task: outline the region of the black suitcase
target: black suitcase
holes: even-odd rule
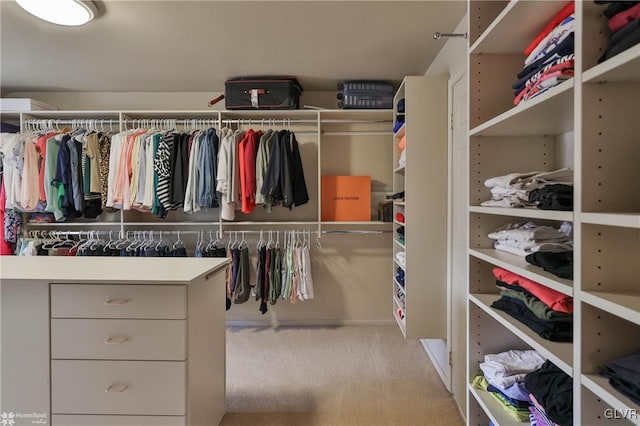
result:
[[[300,105],[299,99],[303,89],[295,77],[287,76],[262,76],[258,77],[239,77],[230,79],[225,82],[225,107],[230,110],[253,109],[282,109],[286,110],[291,109],[299,109]]]

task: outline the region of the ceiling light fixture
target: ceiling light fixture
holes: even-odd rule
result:
[[[93,19],[97,13],[95,5],[91,1],[79,0],[15,0],[19,5],[28,12],[37,17],[48,22],[60,25],[71,26],[79,26],[85,24]]]

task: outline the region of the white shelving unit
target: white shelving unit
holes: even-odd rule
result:
[[[514,107],[510,84],[524,64],[524,50],[546,24],[566,2],[546,1],[470,1],[469,6],[469,90],[470,96],[469,153],[469,230],[468,377],[470,384],[484,355],[511,349],[534,348],[574,379],[574,425],[640,424],[640,407],[615,389],[600,374],[607,363],[640,350],[640,166],[640,146],[637,141],[640,127],[640,44],[602,63],[596,62],[608,45],[610,34],[601,11],[607,6],[578,1],[575,5],[575,77],[538,97]],[[546,341],[509,316],[489,306],[499,297],[491,270],[497,265],[574,297],[574,343],[559,343]],[[529,221],[557,226],[563,221],[574,222],[574,280],[564,280],[526,263],[523,258],[494,250],[486,234],[506,222]],[[552,170],[563,167],[575,169],[574,212],[563,212],[485,207],[479,205],[491,195],[483,183],[487,178],[517,171]],[[518,424],[484,392],[472,388],[469,383],[467,418],[468,425]]]
[[[224,125],[260,128],[266,127],[289,128],[295,131],[300,147],[309,198],[308,203],[293,210],[275,207],[270,215],[262,209],[256,209],[249,215],[237,213],[235,221],[219,221],[217,208],[194,214],[184,214],[181,209],[170,212],[165,220],[158,220],[155,216],[131,210],[101,215],[97,220],[78,220],[48,224],[29,224],[29,228],[74,228],[105,226],[119,226],[123,229],[133,226],[158,227],[190,225],[235,230],[243,227],[254,228],[261,226],[316,228],[320,233],[336,233],[352,230],[364,232],[389,232],[392,224],[377,220],[377,201],[392,189],[392,173],[390,169],[391,155],[385,150],[391,130],[392,110],[286,110],[218,111],[210,110],[154,111],[150,110],[130,111],[31,111],[14,114],[22,128],[26,129],[26,120],[45,120],[60,129],[72,121],[95,120],[98,127],[117,131],[138,126],[148,126],[155,120],[179,120],[177,128],[189,129],[195,127]],[[359,222],[335,222],[321,221],[321,174],[370,175],[377,184],[372,201],[372,220]],[[371,161],[361,154],[365,152],[380,153]],[[336,149],[343,150],[340,156],[333,155]],[[344,151],[346,145],[349,152]]]
[[[405,251],[406,255],[404,294],[406,294],[402,321],[395,302],[393,314],[406,338],[435,339],[447,339],[447,333],[447,213],[447,179],[447,136],[446,121],[447,79],[411,76],[404,79],[394,98],[395,107],[401,99],[405,99],[405,123],[393,136],[393,193],[405,191],[405,200],[393,202],[394,232],[392,280],[394,300],[398,284],[395,279],[397,264],[395,254],[399,251]],[[406,138],[406,166],[399,166],[400,151],[397,144],[402,137]],[[405,226],[405,236],[404,245],[397,240],[397,228]],[[395,215],[401,211],[405,217],[404,223],[398,222]],[[395,110],[394,115],[403,114]]]

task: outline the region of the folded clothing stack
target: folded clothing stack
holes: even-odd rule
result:
[[[524,68],[517,76],[517,80],[512,85],[515,94],[514,105],[533,98],[543,93],[549,89],[573,77],[574,73],[574,35],[575,19],[574,12],[575,6],[572,0],[559,11],[524,51],[527,56]]]
[[[483,374],[475,377],[472,384],[475,388],[482,389],[490,393],[510,415],[521,422],[529,420],[529,407],[531,403],[529,392],[523,385],[526,375],[538,369],[544,364],[545,360],[536,350],[511,350],[500,353],[484,355],[484,360],[479,366]]]
[[[400,286],[404,288],[405,282],[405,273],[403,269],[399,267],[397,267],[396,270],[396,277],[395,275],[396,280],[400,285]]]
[[[405,242],[405,227],[403,226],[401,226],[396,229],[396,233],[398,234],[397,240],[401,243],[404,244]]]
[[[404,251],[400,251],[395,254],[395,257],[399,265],[403,268],[405,267],[406,263],[406,252]]]
[[[524,223],[509,223],[494,230],[488,234],[488,238],[495,240],[494,245],[496,249],[508,252],[519,256],[524,257],[537,252],[565,252],[573,250],[572,233],[572,224],[569,222],[563,222],[558,229],[548,226],[537,225],[534,221]]]
[[[501,268],[494,268],[493,273],[497,280],[496,284],[501,290],[501,298],[492,303],[493,308],[503,311],[528,327],[541,337],[547,340],[561,342],[571,342],[573,338],[573,298],[521,276]]]
[[[526,375],[524,382],[524,386],[530,393],[530,397],[533,404],[530,421],[537,421],[536,425],[552,426],[556,425],[563,426],[571,426],[573,423],[573,379],[556,366],[547,360],[539,369]]]
[[[490,188],[491,199],[482,202],[480,206],[507,207],[535,207],[546,210],[552,210],[569,211],[573,210],[573,171],[567,167],[549,172],[535,171],[521,173],[517,172],[490,178],[484,182],[485,187]]]
[[[609,378],[609,383],[616,389],[629,398],[635,403],[640,405],[640,351],[633,354],[616,360],[605,365],[606,369],[602,376]]]
[[[598,61],[600,63],[640,43],[640,2],[636,1],[600,1],[596,0],[595,3],[600,4],[609,4],[607,8],[601,14],[608,19],[608,26],[612,33],[608,48]]]

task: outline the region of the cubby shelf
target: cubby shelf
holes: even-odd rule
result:
[[[566,373],[571,376],[573,369],[572,365],[573,351],[573,345],[570,343],[562,343],[549,341],[542,338],[525,325],[514,319],[504,312],[491,308],[491,304],[500,298],[500,295],[486,294],[469,294],[469,300],[483,310],[505,328],[518,337],[533,349],[537,351],[544,357],[552,362]]]
[[[622,227],[640,229],[640,213],[581,213],[581,222],[591,224]]]
[[[640,290],[633,292],[611,292],[589,291],[582,291],[582,301],[602,310],[610,312],[619,317],[636,324],[640,326]]]
[[[474,213],[478,213],[500,215],[536,219],[563,221],[573,222],[573,212],[569,211],[560,211],[544,210],[533,208],[515,208],[495,207],[473,206],[469,206],[468,211]]]
[[[595,375],[590,375],[582,374],[580,383],[616,410],[617,414],[626,418],[636,425],[640,425],[640,406],[636,404],[627,397],[623,395],[614,388],[608,383],[608,379]]]
[[[573,99],[574,79],[572,78],[547,91],[547,92],[528,101],[522,102],[518,105],[490,120],[470,130],[469,136],[508,136],[555,135],[572,131],[574,126],[573,115]]]
[[[468,384],[468,389],[471,394],[483,409],[485,413],[493,423],[495,426],[522,426],[524,423],[519,422],[508,413],[499,402],[486,391],[474,388],[471,384]]]
[[[394,312],[403,334],[407,338],[432,339],[447,339],[447,329],[447,197],[448,156],[447,149],[447,111],[442,106],[447,104],[447,77],[406,76],[394,96],[395,117],[403,113],[405,122],[389,141],[389,147],[393,154],[393,165],[398,165],[402,153],[398,148],[398,138],[406,137],[406,165],[393,169],[393,193],[404,192],[417,195],[393,201],[393,247],[394,251],[393,274],[399,265],[394,255],[399,251],[404,251],[406,257],[405,266],[400,266],[407,274],[405,281],[404,319],[400,320]],[[406,228],[408,238],[402,243],[397,240],[396,231],[401,227]],[[402,100],[406,109],[401,113],[396,110]],[[392,292],[395,299],[397,282],[393,279]],[[402,222],[396,220],[400,212],[406,219]],[[429,270],[429,279],[424,279],[423,273]],[[435,199],[443,202],[434,203]]]
[[[470,255],[499,267],[506,269],[555,290],[567,295],[573,296],[573,282],[570,280],[562,279],[552,274],[545,271],[541,268],[530,264],[523,258],[513,254],[494,249],[469,249]]]
[[[633,47],[584,72],[582,78],[583,82],[587,83],[596,82],[615,82],[640,81],[640,44]]]

